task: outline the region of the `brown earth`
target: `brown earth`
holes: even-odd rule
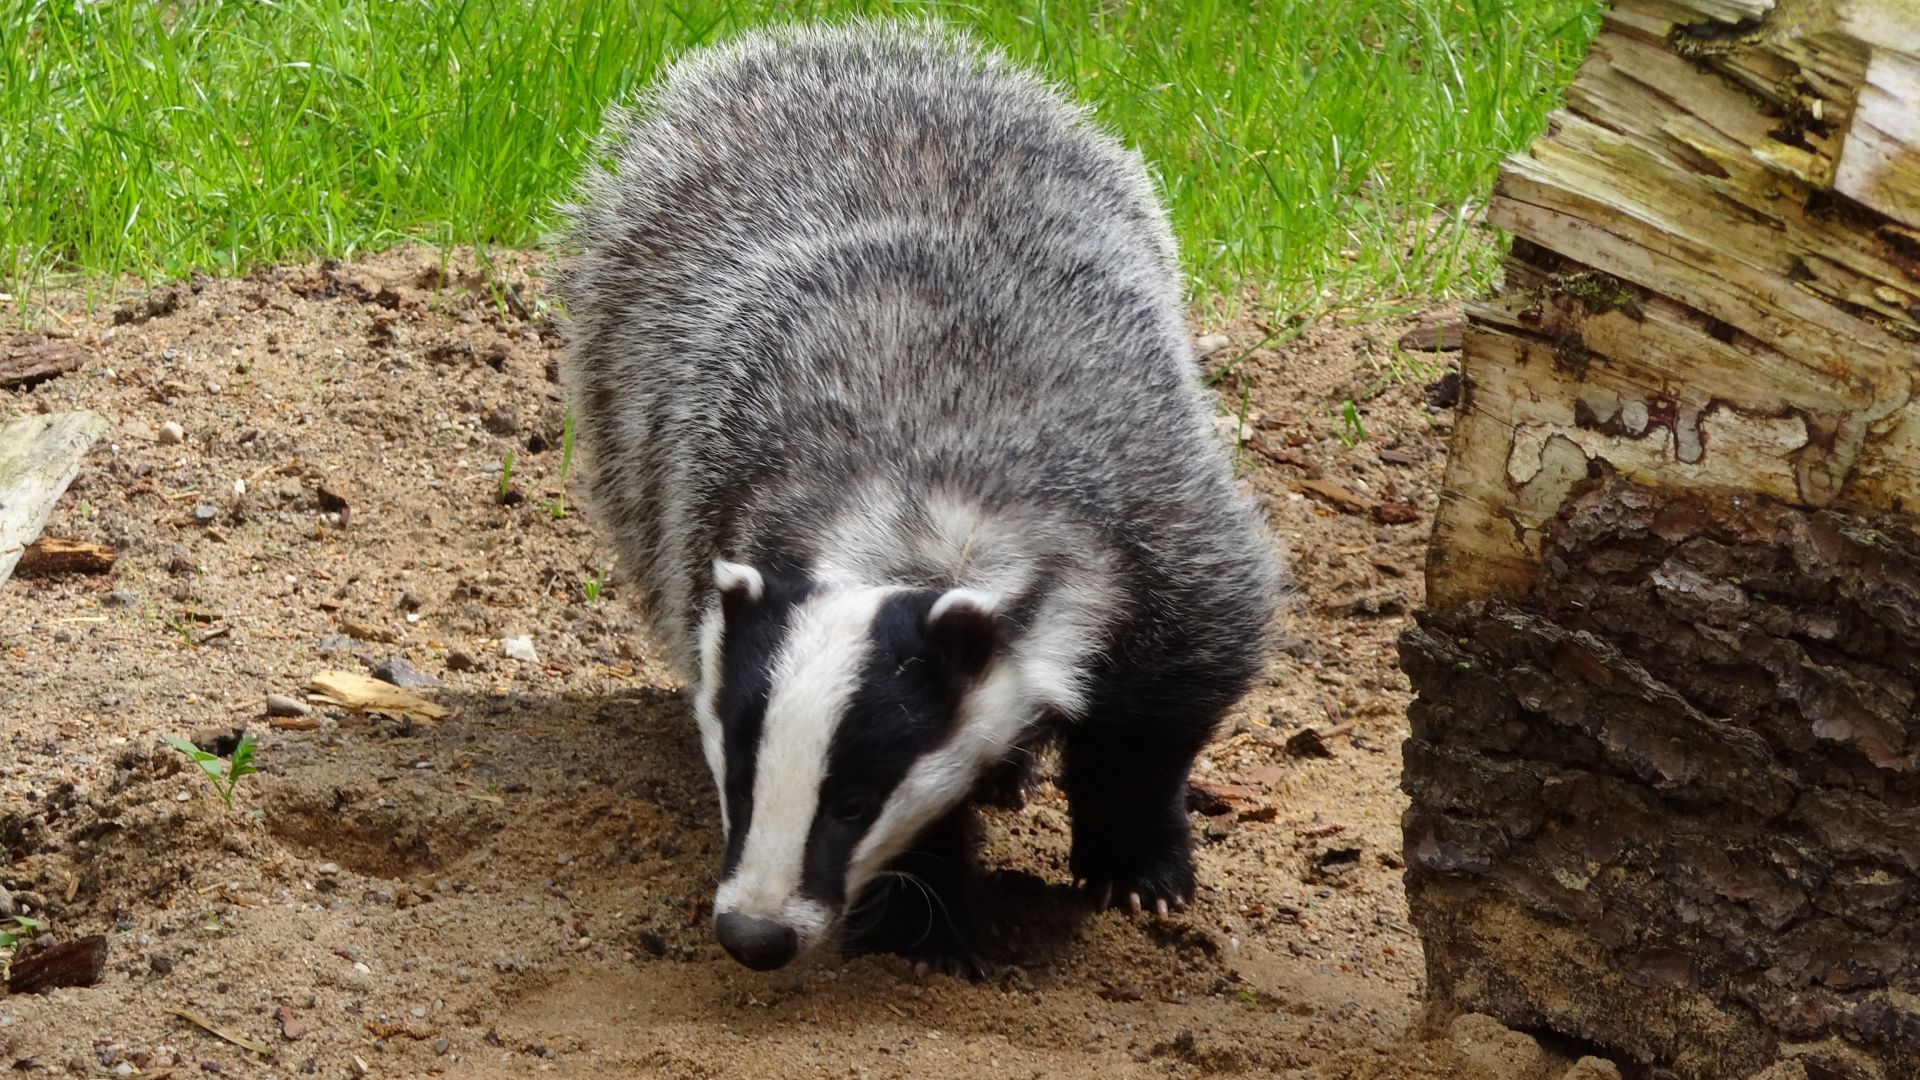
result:
[[[685,703],[625,598],[608,546],[561,496],[563,418],[540,257],[508,253],[487,265],[408,249],[356,264],[288,268],[167,288],[124,307],[40,312],[41,330],[87,354],[78,369],[0,396],[0,419],[84,406],[111,420],[46,535],[112,545],[120,557],[109,575],[15,579],[0,590],[0,881],[17,907],[46,923],[35,944],[109,933],[108,971],[99,986],[0,999],[0,1063],[29,1075],[278,1075],[1043,1076],[1560,1077],[1568,1061],[1473,1017],[1446,1036],[1421,1034],[1422,959],[1401,892],[1398,771],[1407,692],[1393,643],[1422,594],[1421,565],[1452,415],[1424,398],[1443,365],[1393,348],[1402,330],[1452,314],[1289,329],[1196,309],[1196,327],[1231,339],[1211,367],[1253,351],[1220,385],[1224,411],[1248,413],[1243,468],[1290,548],[1303,585],[1290,647],[1202,760],[1196,780],[1223,787],[1194,819],[1203,888],[1189,911],[1160,920],[1091,913],[1066,889],[1065,802],[1043,784],[1024,810],[988,812],[980,899],[990,925],[988,982],[916,981],[897,959],[815,960],[769,976],[725,959],[706,925],[717,857],[717,816]],[[367,716],[328,706],[278,727],[264,715],[266,694],[299,696],[311,676],[390,657],[445,683],[423,693],[451,711],[437,722]],[[162,734],[208,736],[245,727],[258,741],[259,774],[241,781],[231,809]],[[189,1023],[177,1008],[271,1051],[264,1055]],[[503,639],[528,635],[539,660],[509,659]],[[501,463],[511,452],[513,505],[501,504]]]

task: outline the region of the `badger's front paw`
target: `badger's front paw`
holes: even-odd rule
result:
[[[985,962],[976,954],[968,952],[910,953],[906,955],[915,978],[925,980],[938,975],[976,984],[986,978]]]
[[[1142,850],[1077,841],[1071,859],[1072,875],[1099,909],[1118,907],[1136,916],[1148,910],[1162,916],[1183,907],[1195,894],[1195,874],[1189,847],[1183,835],[1177,842],[1171,841]]]

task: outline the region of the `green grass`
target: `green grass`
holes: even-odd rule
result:
[[[936,11],[1038,66],[1096,106],[1104,121],[1145,152],[1161,176],[1196,288],[1253,294],[1276,305],[1313,306],[1326,295],[1409,296],[1451,292],[1484,280],[1495,243],[1471,223],[1500,157],[1534,135],[1593,31],[1597,0],[1069,0],[1047,3],[520,0],[176,0],[0,0],[0,287],[18,293],[60,278],[243,271],[264,262],[352,254],[412,239],[438,245],[536,245],[552,224],[548,208],[581,168],[601,111],[685,48],[773,18]]]

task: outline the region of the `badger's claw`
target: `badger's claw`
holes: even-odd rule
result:
[[[911,957],[913,977],[919,980],[926,980],[936,975],[944,976],[964,982],[977,983],[985,980],[986,972],[984,962],[976,955],[969,953],[954,954],[930,954]]]
[[[1095,879],[1086,882],[1082,890],[1097,910],[1122,909],[1133,919],[1149,913],[1160,918],[1168,917],[1173,913],[1184,909],[1192,897],[1141,881],[1130,883],[1123,891],[1114,881]]]

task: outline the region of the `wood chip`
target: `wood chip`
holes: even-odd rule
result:
[[[1377,451],[1377,456],[1381,462],[1394,465],[1409,466],[1416,464],[1418,460],[1412,453],[1403,449],[1393,448],[1383,448]]]
[[[182,1018],[213,1035],[232,1044],[263,1055],[271,1055],[272,1049],[264,1044],[246,1037],[234,1034],[219,1027],[206,1017],[191,1010],[174,1007],[163,1007],[163,1011]]]
[[[1398,343],[1402,349],[1414,352],[1448,352],[1459,351],[1463,346],[1464,323],[1449,323],[1437,326],[1419,327],[1409,330],[1399,338]]]
[[[0,388],[25,389],[81,367],[86,357],[85,350],[68,342],[27,339],[11,343],[0,351]]]
[[[343,617],[338,619],[339,628],[344,633],[361,641],[388,644],[396,643],[398,638],[395,632],[389,629],[360,622],[351,618]]]
[[[112,571],[117,555],[112,548],[100,544],[42,536],[22,552],[14,571],[18,577],[43,577],[67,574],[100,574]]]
[[[1376,505],[1374,501],[1343,485],[1324,480],[1304,479],[1293,483],[1294,490],[1321,500],[1346,513],[1368,515]]]
[[[1257,438],[1248,438],[1243,442],[1244,447],[1274,462],[1304,469],[1311,467],[1312,463],[1305,455],[1293,450],[1276,448]]]
[[[450,715],[449,710],[425,698],[368,676],[352,672],[328,671],[312,675],[307,687],[310,700],[342,707],[355,711],[375,713],[399,719],[415,719],[435,721]]]
[[[1188,781],[1188,807],[1206,816],[1216,816],[1233,812],[1258,803],[1260,799],[1260,790],[1248,785],[1233,783],[1217,783],[1196,779]]]
[[[64,987],[88,987],[96,984],[103,975],[108,951],[108,939],[103,935],[93,935],[39,950],[11,964],[5,989],[8,994],[33,994]]]
[[[283,1004],[276,1009],[275,1018],[281,1030],[282,1037],[289,1042],[296,1041],[304,1037],[308,1030],[305,1024],[297,1016],[289,1006]]]
[[[1332,750],[1326,741],[1349,730],[1352,725],[1340,725],[1324,730],[1310,727],[1303,729],[1287,739],[1285,749],[1288,754],[1298,757],[1333,757]]]
[[[1379,523],[1390,525],[1409,524],[1418,522],[1422,516],[1418,508],[1409,503],[1399,500],[1389,500],[1376,504],[1373,508],[1373,516]]]

